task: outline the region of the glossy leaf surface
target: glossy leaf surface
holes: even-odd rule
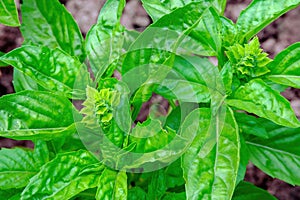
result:
[[[27,45],[28,44],[41,45],[49,47],[51,49],[60,48],[69,54],[69,55],[78,57],[80,61],[84,61],[85,57],[85,53],[83,43],[83,38],[81,34],[80,30],[77,24],[70,13],[66,9],[58,0],[24,0],[21,8],[22,16],[22,20],[21,31]]]
[[[40,172],[34,176],[24,190],[21,197],[22,200],[28,199],[32,200],[45,199],[68,199],[85,190],[89,188],[92,188],[97,186],[100,171],[95,173],[90,172],[84,173],[85,168],[98,162],[88,151],[80,150],[76,152],[70,152],[62,154],[58,154],[54,159],[47,163],[42,167]]]
[[[296,88],[300,88],[300,61],[299,57],[300,53],[300,44],[299,42],[290,46],[278,54],[273,61],[268,66],[271,70],[271,74],[267,78],[276,83]]]
[[[90,79],[86,67],[82,64],[76,59],[70,56],[60,49],[56,49],[52,50],[47,47],[27,46],[27,45],[16,49],[5,55],[0,58],[0,59],[9,64],[13,66],[23,73],[28,76],[35,81],[40,85],[47,90],[60,92],[60,94],[63,94],[70,98],[84,98],[85,87],[90,83]]]
[[[129,138],[129,142],[132,143],[136,143],[135,152],[141,152],[139,153],[155,151],[162,148],[168,144],[175,136],[175,132],[171,130],[166,130],[162,129],[162,126],[159,120],[155,119],[156,120],[148,119],[142,123],[138,123],[133,129],[131,134]]]
[[[232,98],[225,101],[230,105],[235,107],[257,115],[261,117],[266,118],[280,125],[292,127],[299,127],[300,124],[293,111],[291,107],[289,102],[276,91],[273,90],[273,89],[260,79],[254,79],[237,89]]]
[[[276,198],[267,192],[267,191],[257,187],[252,184],[248,182],[242,181],[244,182],[240,182],[235,189],[235,191],[232,200],[251,200],[255,199],[272,200],[276,200]]]
[[[263,138],[268,138],[269,136],[269,135],[265,127],[267,123],[273,123],[264,118],[260,118],[243,113],[236,112],[235,115],[235,117],[239,125],[240,131],[244,133],[256,136]]]
[[[283,1],[279,0],[253,0],[249,6],[244,10],[241,13],[237,21],[237,27],[242,39],[248,40],[251,38],[269,24],[282,15],[288,11],[300,5],[300,0],[287,0]]]
[[[108,168],[106,168],[102,173],[102,174],[99,180],[98,191],[97,189],[96,199],[99,200],[123,199],[127,199],[127,177],[126,172],[120,172],[114,171]]]
[[[90,30],[87,35],[86,43],[86,47],[87,53],[91,66],[93,72],[97,77],[101,77],[107,68],[109,64],[120,56],[123,45],[125,38],[123,34],[124,28],[120,23],[120,19],[123,9],[125,5],[125,0],[108,0],[102,8],[98,17],[98,21]]]
[[[211,113],[209,109],[202,108],[194,111],[189,115],[185,121],[185,127],[182,134],[189,134],[196,131],[197,135],[190,147],[184,155],[182,161],[183,174],[186,181],[186,193],[188,199],[230,199],[232,196],[236,180],[239,163],[239,138],[237,126],[232,112],[228,108],[225,121],[218,122],[218,126],[222,127],[219,133],[214,133],[210,130],[219,130],[210,128],[211,121],[210,117]],[[204,147],[208,144],[205,144],[212,141],[206,139],[213,137],[217,137],[215,144],[211,150]],[[210,152],[204,152],[208,150]]]
[[[293,185],[300,185],[300,177],[298,173],[295,173],[300,166],[300,151],[298,145],[300,141],[299,128],[292,128],[284,127],[274,124],[265,123],[262,127],[266,129],[268,133],[269,137],[268,139],[256,137],[246,137],[246,143],[250,157],[251,162],[261,169],[266,173],[273,177],[278,178],[284,181]]]
[[[226,90],[222,80],[222,78],[219,72],[217,67],[212,64],[209,60],[194,56],[184,56],[184,57],[188,62],[194,66],[199,76],[200,74],[204,82],[208,88],[211,101],[212,114],[214,114],[215,115],[223,104],[225,98]]]
[[[5,67],[9,65],[0,60],[0,67]],[[6,54],[0,51],[0,57],[4,55]]]
[[[163,1],[155,0],[150,2],[146,0],[142,0],[143,4],[143,6],[147,12],[151,17],[153,21],[156,21],[163,16],[171,12],[176,9],[180,8],[188,4],[193,2],[198,2],[193,0],[189,0],[183,1],[179,0],[167,1]],[[207,7],[211,6],[212,5],[221,13],[223,13],[225,8],[226,0],[200,0],[202,1],[198,1],[199,2],[204,2]]]
[[[18,17],[17,7],[16,6],[15,1],[11,0],[1,0],[0,3],[0,23],[5,25],[8,26],[19,26],[20,24]]]
[[[212,22],[213,21],[215,22],[214,18],[208,19],[207,20],[202,17],[206,14],[210,16],[210,10],[208,9],[207,2],[202,1],[198,2],[191,3],[183,7],[177,9],[170,13],[165,15],[147,28],[137,39],[131,46],[131,51],[134,50],[149,48],[152,49],[165,51],[170,52],[176,52],[180,53],[189,54],[193,53],[201,55],[216,55],[215,49],[211,48],[211,36],[209,35],[210,31],[216,24],[214,23],[207,23],[208,21]],[[180,18],[177,16],[181,16]]]
[[[43,90],[43,88],[36,83],[33,79],[28,76],[24,74],[16,68],[14,68],[13,77],[13,84],[15,92],[20,92],[24,90]]]
[[[48,156],[49,158],[48,151],[46,145],[42,142],[38,142],[35,146],[35,150],[18,148],[10,149],[0,149],[0,157],[1,161],[0,166],[0,190],[6,190],[12,188],[20,188],[24,187],[29,183],[29,179],[39,172],[40,168],[44,163],[48,162]]]
[[[16,139],[37,139],[50,140],[50,139],[75,132],[75,127],[73,123],[81,118],[81,117],[67,98],[47,92],[29,91],[24,91],[18,93],[2,96],[0,99],[0,132],[1,136]]]

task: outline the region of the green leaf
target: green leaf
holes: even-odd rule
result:
[[[180,105],[178,106],[169,113],[165,122],[164,127],[168,127],[176,131],[178,131],[181,124],[184,120],[187,115],[193,110],[199,107],[199,105],[195,103],[180,103]]]
[[[77,130],[75,130],[74,122],[80,120],[81,117],[68,99],[64,97],[53,94],[53,93],[37,91],[23,91],[18,93],[2,96],[0,99],[0,136],[20,140],[37,139],[50,140],[54,138],[73,133]]]
[[[153,119],[148,118],[147,120],[142,123],[138,123],[133,129],[132,132],[129,137],[129,144],[133,143],[137,143],[134,149],[135,152],[139,152],[141,153],[154,151],[160,149],[168,144],[175,137],[176,133],[172,130],[166,130],[162,129],[162,125],[159,120],[155,119],[151,120]]]
[[[300,4],[300,0],[287,0],[283,1],[279,0],[253,0],[249,6],[244,10],[241,13],[237,21],[237,29],[240,34],[240,38],[242,42],[244,38],[247,41],[255,35],[265,27],[279,17],[288,11],[296,7]]]
[[[123,83],[114,78],[107,78],[102,80],[104,86],[98,85],[100,91],[91,87],[87,87],[86,91],[87,95],[86,101],[82,105],[85,107],[80,112],[85,115],[82,122],[84,123],[86,127],[99,130],[103,137],[105,135],[115,146],[121,147],[123,143],[124,137],[124,133],[128,133],[131,127],[130,108],[128,97],[128,93],[127,89]],[[98,134],[97,135],[101,137],[102,137]],[[107,153],[111,154],[110,152]]]
[[[18,200],[20,199],[20,195],[22,191],[22,189],[18,189],[14,188],[15,189],[1,190],[0,188],[0,197],[6,200]],[[17,196],[19,196],[19,198],[14,198]]]
[[[230,95],[232,93],[233,87],[232,89],[233,85],[232,87],[233,79],[233,68],[230,62],[226,62],[221,71],[220,74],[222,78],[223,83],[226,90],[226,94]]]
[[[157,132],[155,131],[151,132],[151,136],[144,137],[143,133],[135,133],[135,135],[140,134],[135,138],[131,137],[132,144],[128,146],[126,152],[124,149],[116,154],[113,159],[118,159],[114,162],[116,162],[116,167],[120,169],[132,170],[139,169],[143,169],[143,172],[151,172],[155,169],[159,169],[168,165],[176,160],[183,154],[190,144],[192,136],[191,135],[183,137],[176,134],[174,130],[169,129],[165,130],[164,129]],[[138,147],[139,153],[133,152],[137,145]],[[132,134],[129,135],[132,136]]]
[[[147,194],[142,188],[138,187],[134,187],[128,190],[128,200],[146,200],[146,196]]]
[[[116,59],[120,56],[123,45],[125,38],[123,34],[125,28],[120,24],[120,20],[123,9],[125,6],[125,0],[108,0],[102,8],[98,17],[98,21],[89,31],[87,35],[86,43],[86,47],[87,53],[91,66],[92,70],[96,77],[101,77],[111,62]]]
[[[271,59],[267,57],[268,54],[264,52],[263,51],[260,47],[260,44],[257,36],[248,44],[244,44],[243,46],[237,43],[230,47],[228,47],[226,53],[229,59],[229,60],[233,67],[233,72],[236,73],[238,78],[242,79],[242,78],[262,76],[270,71],[266,66],[270,61],[271,63]]]
[[[17,93],[18,92],[25,90],[43,90],[43,88],[36,83],[33,79],[28,76],[24,74],[16,68],[14,68],[13,77],[13,83],[14,89]]]
[[[236,42],[237,32],[236,24],[234,23],[229,19],[225,17],[221,16],[220,17],[222,29],[221,27],[221,36],[222,46],[225,47],[229,47],[233,45]]]
[[[4,149],[6,148],[0,150],[0,161],[1,159],[0,168],[0,190],[6,190],[12,188],[21,188],[26,186],[29,182],[30,178],[37,174],[43,164],[47,162],[49,157],[47,147],[44,142],[38,142],[35,146],[35,150],[18,148],[10,149]],[[4,197],[1,195],[2,199]]]
[[[151,180],[149,184],[148,185],[148,189],[147,200],[157,199],[161,199],[164,194],[165,193],[167,188],[166,187],[166,178],[165,174],[163,170],[160,170],[152,172]]]
[[[166,186],[168,189],[171,188],[175,188],[181,186],[185,184],[185,180],[183,178],[183,172],[181,166],[181,159],[179,159],[169,165],[165,170],[165,178]]]
[[[124,34],[124,38],[123,49],[125,49],[127,51],[130,47],[132,43],[136,40],[141,33],[134,30],[129,30],[125,29],[123,33]]]
[[[184,192],[180,192],[182,193],[168,193],[164,196],[162,200],[186,200],[186,193]]]
[[[182,162],[183,174],[186,181],[186,193],[188,199],[231,199],[236,182],[236,181],[240,158],[240,149],[238,129],[232,111],[228,107],[224,121],[212,122],[210,118],[211,114],[210,110],[205,108],[201,108],[192,112],[185,120],[186,126],[181,134],[185,135],[189,135],[194,131],[197,135],[190,147],[182,157]],[[210,140],[206,140],[213,137],[215,141],[212,149],[206,149],[207,143],[213,142]],[[217,126],[215,129],[209,126]]]
[[[263,138],[268,138],[269,136],[268,132],[267,131],[264,126],[265,126],[266,123],[270,123],[271,122],[263,118],[260,118],[249,115],[245,113],[241,113],[237,112],[235,113],[235,117],[239,125],[240,131],[247,134],[260,137]]]
[[[197,102],[195,103],[204,102],[208,102],[210,101],[210,97],[208,89],[205,85],[185,80],[168,79],[164,79],[162,83],[155,89],[155,93],[159,94],[165,98],[170,99],[179,100],[183,102]]]
[[[20,26],[20,21],[19,23],[17,8],[15,3],[14,0],[1,0],[0,3],[0,23],[5,25],[8,26]]]
[[[158,86],[154,88],[154,92],[161,95],[165,98],[170,99],[174,99],[179,100],[185,102],[209,102],[210,100],[209,90],[205,82],[195,66],[192,65],[186,58],[179,56],[175,56],[172,65],[172,70],[162,67],[158,75],[154,75],[150,71],[148,76],[153,76],[156,78],[161,77],[157,82]],[[131,77],[127,79],[130,81],[130,85],[134,85]],[[150,82],[153,80],[149,78],[147,81]],[[168,74],[167,76],[163,75],[163,72]],[[151,65],[147,68],[152,69]],[[155,69],[153,66],[153,72]]]
[[[300,49],[300,42],[299,42],[290,46],[281,52],[275,57],[274,61],[269,64],[268,66],[271,70],[271,75],[267,76],[267,78],[276,83],[296,88],[300,88],[300,61],[299,57]]]
[[[73,196],[72,200],[95,200],[96,188],[90,188],[92,189],[88,189],[80,193],[74,197]]]
[[[9,65],[5,63],[0,60],[0,67],[5,67]],[[0,51],[0,57],[4,55],[6,54]]]
[[[225,87],[223,83],[222,78],[217,67],[215,66],[210,62],[206,59],[195,56],[184,56],[185,59],[196,68],[197,73],[202,77],[202,79],[206,85],[208,87],[211,100],[211,103],[212,113],[215,114],[217,113],[219,109],[222,105],[226,96],[226,92]]]
[[[96,172],[83,173],[84,169],[99,162],[99,161],[92,156],[88,151],[80,150],[76,152],[70,152],[62,154],[58,154],[56,158],[47,163],[41,168],[40,172],[30,179],[30,183],[27,185],[22,194],[22,200],[31,199],[29,200],[48,199],[68,199],[85,190],[91,188],[96,187],[98,183],[100,171]]]
[[[249,162],[249,155],[247,147],[245,141],[244,137],[240,135],[240,161],[238,171],[236,182],[236,185],[242,181],[244,180],[247,168],[247,166]]]
[[[13,66],[23,73],[28,76],[35,81],[44,88],[51,91],[55,91],[70,98],[84,98],[86,85],[90,84],[90,78],[85,65],[80,63],[77,59],[70,56],[63,51],[59,49],[54,49],[52,50],[47,47],[43,47],[31,46],[26,45],[12,51],[4,56],[0,57],[0,61],[1,60]]]
[[[260,79],[253,79],[248,83],[238,88],[231,98],[226,100],[227,104],[246,111],[255,114],[259,116],[270,120],[280,125],[291,127],[299,127],[300,124],[293,111],[289,102],[285,98],[281,96],[279,92],[275,91],[263,81]]]
[[[238,184],[235,190],[232,200],[251,200],[255,199],[272,200],[276,200],[276,198],[267,192],[267,191],[257,187],[252,184],[248,182],[243,181]]]
[[[211,7],[209,7],[209,8],[205,10],[202,17],[199,22],[199,24],[194,27],[191,31],[190,35],[189,36],[196,39],[199,43],[209,46],[210,48],[214,50],[214,54],[217,56],[218,60],[218,64],[219,66],[223,66],[224,62],[224,53],[222,50],[222,43],[221,38],[222,24],[221,20],[216,10]]]
[[[121,172],[114,171],[108,168],[105,168],[99,180],[99,183],[97,192],[96,196],[96,200],[100,200],[123,199],[127,199],[127,176],[125,171],[119,171]]]
[[[190,54],[196,54],[208,56],[212,56],[217,55],[215,51],[210,45],[211,41],[211,37],[209,34],[216,24],[207,23],[216,20],[205,20],[203,16],[204,14],[211,15],[210,10],[207,2],[203,1],[191,3],[183,7],[177,9],[170,13],[165,15],[147,28],[137,39],[132,45],[130,51],[138,50],[147,48],[159,50],[168,52]],[[161,56],[155,56],[159,58]],[[181,16],[180,18],[177,16]]]
[[[179,0],[167,1],[162,1],[156,0],[152,1],[142,0],[143,6],[154,22],[158,20],[165,15],[170,13],[171,12],[188,4],[194,2],[202,2],[200,1],[189,0],[183,1]],[[226,0],[204,0],[202,3],[208,7],[212,5],[220,12],[218,13],[223,13],[225,9],[226,4]]]
[[[273,123],[272,125],[266,123],[263,127],[268,131],[269,138],[268,139],[256,137],[250,137],[246,138],[246,143],[247,147],[250,157],[250,161],[266,173],[273,177],[278,178],[284,181],[293,185],[300,185],[300,177],[299,173],[294,173],[299,169],[300,165],[300,151],[298,147],[300,140],[300,136],[299,134],[300,128],[289,128],[280,126]]]
[[[81,62],[85,60],[85,52],[83,42],[83,38],[79,28],[77,24],[70,13],[66,9],[58,0],[24,0],[21,7],[22,15],[22,20],[21,31],[23,36],[25,40],[25,44],[45,45],[51,49],[60,48],[69,54],[69,55],[78,57]]]

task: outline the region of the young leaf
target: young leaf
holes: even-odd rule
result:
[[[29,139],[33,140],[39,138],[44,140],[48,140],[75,132],[74,121],[80,120],[81,117],[70,101],[66,98],[48,92],[28,91],[23,91],[18,93],[2,96],[0,99],[0,136],[16,139],[22,139],[24,140]]]
[[[86,47],[87,53],[91,66],[92,70],[96,77],[101,77],[111,62],[119,57],[122,49],[123,43],[125,39],[123,34],[124,28],[120,23],[121,14],[125,5],[125,0],[108,0],[102,8],[98,17],[97,23],[90,29],[87,35],[86,43]]]
[[[233,68],[233,72],[236,73],[238,78],[240,79],[244,78],[251,77],[251,78],[261,76],[269,72],[270,71],[266,66],[270,61],[271,63],[271,59],[267,57],[267,53],[263,52],[263,51],[260,47],[259,39],[256,37],[248,44],[244,44],[243,46],[239,44],[238,43],[232,46],[227,48],[228,51],[226,53]]]
[[[253,79],[248,83],[241,87],[236,90],[231,99],[227,99],[226,102],[230,105],[235,107],[257,115],[261,117],[266,118],[280,125],[291,127],[299,127],[300,124],[293,111],[291,107],[289,102],[276,91],[275,91],[263,81],[260,79]]]
[[[85,65],[80,63],[77,59],[75,59],[63,51],[59,49],[54,49],[52,50],[47,47],[41,47],[25,45],[10,52],[0,58],[3,61],[13,66],[23,73],[28,76],[35,81],[44,88],[51,91],[56,91],[70,98],[75,98],[75,99],[84,97],[84,91],[86,87],[91,81]]]
[[[299,57],[300,51],[300,42],[299,42],[290,46],[278,54],[273,61],[268,66],[271,70],[271,75],[267,76],[267,78],[276,83],[296,88],[300,88],[300,61]]]
[[[162,1],[156,0],[152,1],[142,0],[143,6],[154,22],[158,20],[165,15],[169,13],[190,3],[194,2],[193,0],[189,0],[183,1],[179,0],[167,1]],[[225,9],[226,1],[227,0],[204,0],[203,2],[205,3],[207,7],[212,6],[212,5],[217,9],[219,13],[223,13]]]
[[[48,156],[49,158],[47,147],[44,142],[37,142],[35,146],[35,150],[18,148],[12,149],[0,149],[0,161],[1,159],[0,168],[0,190],[6,190],[12,188],[23,188],[29,183],[29,179],[39,172],[41,166],[48,161]],[[4,197],[1,195],[2,199]]]
[[[60,48],[69,54],[69,55],[78,57],[81,62],[85,60],[85,52],[83,44],[83,38],[79,28],[77,24],[70,13],[66,9],[58,0],[24,0],[21,7],[22,15],[22,20],[21,31],[23,36],[25,40],[25,44],[31,44],[47,46],[51,49]]]
[[[14,1],[12,0],[1,0],[0,3],[0,23],[5,25],[8,26],[20,26],[20,21],[19,23],[17,8]]]
[[[197,135],[190,147],[182,157],[182,162],[183,174],[186,181],[186,193],[188,199],[231,199],[236,181],[239,164],[240,149],[238,128],[231,110],[227,108],[225,121],[221,121],[211,124],[211,110],[204,108],[200,108],[190,113],[182,126],[186,126],[181,134],[188,135],[195,131]],[[207,152],[206,144],[212,136],[217,137],[215,140],[215,144],[212,149]],[[211,125],[217,125],[216,128],[210,128]],[[211,131],[220,131],[219,133],[214,133]],[[218,127],[222,127],[221,131]]]
[[[300,141],[299,128],[289,128],[280,126],[273,124],[273,128],[265,127],[270,130],[268,130],[269,138],[267,139],[256,137],[251,137],[246,138],[246,143],[250,157],[251,162],[252,162],[266,173],[273,177],[278,178],[284,181],[293,185],[300,185],[300,177],[299,173],[294,173],[299,169],[300,165],[300,151],[298,147]]]
[[[122,171],[118,172],[112,170],[108,168],[105,168],[99,180],[99,183],[97,192],[96,196],[96,200],[101,200],[120,199],[127,199],[127,177],[126,172]]]
[[[232,200],[251,200],[255,199],[272,200],[276,200],[276,198],[269,193],[267,191],[257,187],[252,184],[248,182],[242,181],[244,182],[240,182],[235,189],[234,194]]]
[[[23,200],[29,199],[31,200],[35,200],[43,198],[46,199],[68,199],[85,190],[91,188],[96,187],[98,183],[99,178],[99,174],[102,171],[86,173],[82,173],[84,169],[91,165],[98,163],[99,161],[92,156],[88,151],[80,150],[76,152],[70,152],[62,154],[58,154],[54,159],[47,163],[41,168],[40,172],[33,177],[22,193],[21,198]]]
[[[288,11],[300,5],[300,0],[287,0],[283,1],[279,0],[253,0],[249,6],[244,10],[241,13],[237,21],[237,28],[240,35],[240,41],[247,40],[247,41],[260,31],[269,24],[282,15]]]

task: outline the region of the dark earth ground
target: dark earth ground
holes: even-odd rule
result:
[[[266,28],[259,34],[259,37],[263,48],[272,58],[279,52],[291,44],[300,41],[300,7],[284,15]],[[276,179],[274,179],[265,174],[250,163],[247,170],[246,179],[259,187],[267,190],[281,200],[300,200],[300,186],[293,186]],[[105,0],[62,0],[60,1],[65,4],[68,10],[72,13],[79,25],[84,35],[86,34],[90,26],[96,22],[97,16],[100,9]],[[130,29],[142,30],[152,22],[142,7],[138,0],[129,0],[124,11],[124,15],[121,20],[123,25]],[[0,24],[0,51],[7,52],[21,45],[23,40],[20,33],[19,28],[6,27]],[[14,92],[12,85],[12,74],[13,70],[10,66],[4,68],[0,68],[0,96]],[[249,4],[250,0],[228,0],[228,4],[225,15],[235,21],[241,10],[245,8]],[[300,90],[289,88],[283,94],[290,102],[295,111],[296,115],[300,118]],[[0,147],[26,146],[32,148],[33,144],[28,141],[15,141],[2,138],[0,141]],[[300,168],[298,172],[294,173],[300,173]]]

